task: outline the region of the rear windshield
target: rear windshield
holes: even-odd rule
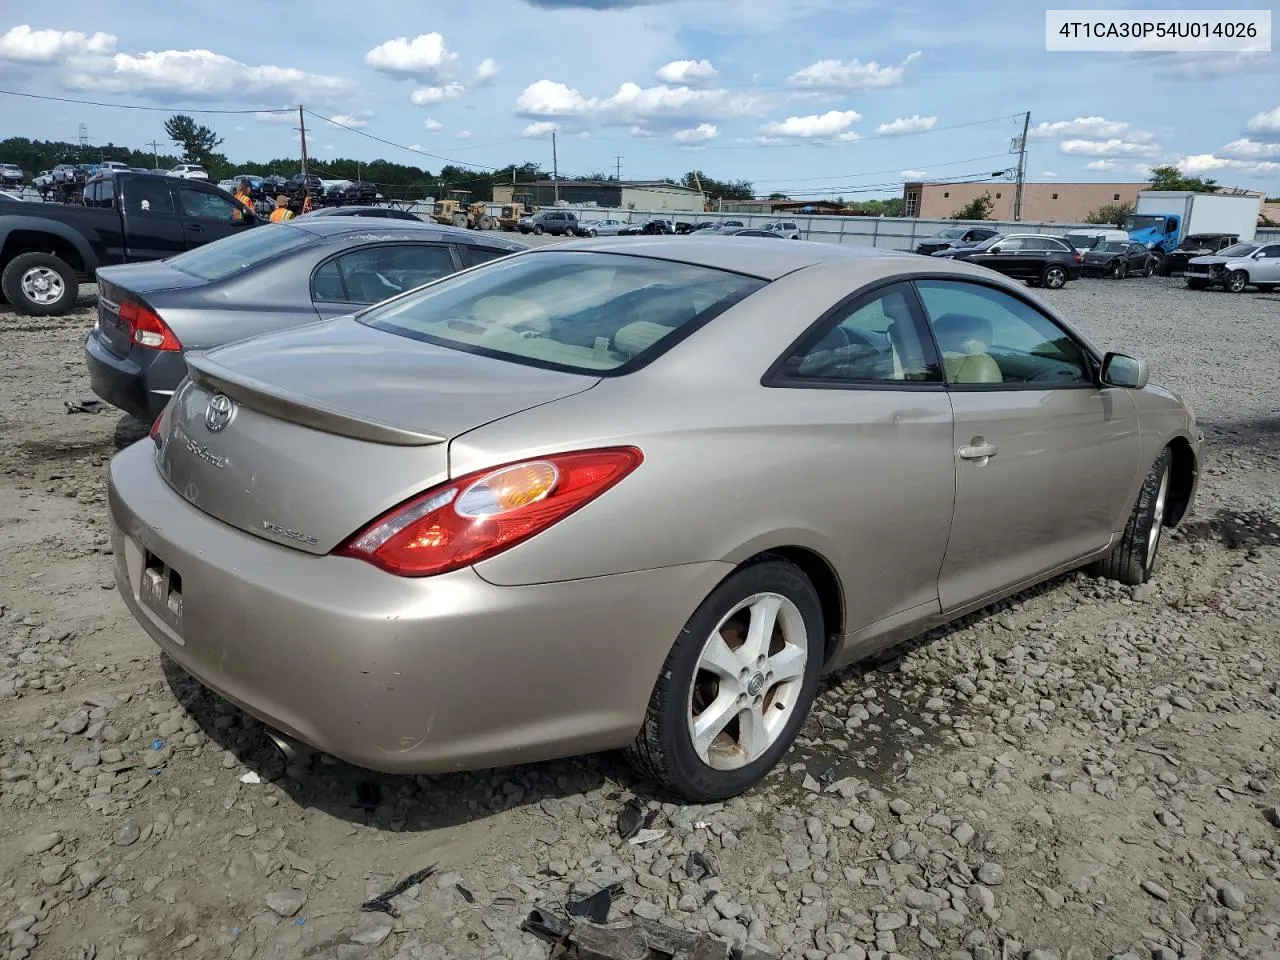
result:
[[[1075,248],[1092,248],[1098,240],[1098,236],[1094,234],[1067,234],[1062,239]]]
[[[501,260],[440,280],[416,292],[359,314],[357,320],[377,329],[452,348],[526,364],[580,373],[624,374],[664,352],[674,342],[765,285],[765,281],[706,267],[614,254],[548,251]]]
[[[1098,252],[1108,253],[1123,252],[1126,248],[1126,243],[1115,241],[1106,241],[1099,244],[1093,249]]]
[[[265,224],[196,248],[168,259],[168,265],[190,275],[211,281],[221,280],[287,252],[307,245],[316,239],[311,233],[283,224]]]

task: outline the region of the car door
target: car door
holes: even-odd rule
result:
[[[977,252],[968,258],[973,262],[1012,276],[1019,276],[1020,264],[1023,253],[1024,239],[1017,237],[1008,237],[999,241],[984,251]]]
[[[943,610],[965,606],[1066,565],[1107,546],[1114,532],[1122,528],[1128,497],[1137,479],[1139,447],[1136,407],[1130,392],[1096,385],[1093,359],[1054,319],[1037,306],[1010,291],[974,281],[932,279],[915,282],[942,357],[954,416],[955,514],[938,584]]]
[[[183,224],[184,241],[188,249],[232,235],[254,224],[256,219],[247,212],[240,203],[229,197],[188,185],[185,181],[180,181],[176,187],[179,209]]]
[[[350,250],[333,257],[318,266],[312,275],[311,290],[313,304],[320,317],[330,318],[353,313],[363,308],[457,271],[461,266],[451,244],[406,242],[375,244]]]
[[[1140,273],[1145,269],[1148,258],[1148,252],[1142,244],[1134,243],[1126,243],[1126,248],[1128,256],[1128,271],[1131,273]]]
[[[847,633],[856,639],[842,660],[859,654],[858,636],[868,640],[898,626],[938,613],[937,574],[945,552],[955,490],[952,415],[940,365],[919,304],[908,282],[899,282],[847,297],[826,313],[765,375],[764,384],[778,389],[766,415],[798,443],[799,455],[811,461],[810,490],[795,492],[807,500],[846,504],[832,510],[826,534],[832,540],[833,562],[848,590]]]
[[[172,181],[166,177],[139,175],[122,182],[122,197],[116,198],[125,228],[126,260],[131,261],[147,261],[167,258],[187,249],[184,224],[176,209]]]
[[[1255,284],[1280,284],[1280,244],[1269,244],[1262,247],[1255,255],[1257,259],[1249,271],[1251,279]]]

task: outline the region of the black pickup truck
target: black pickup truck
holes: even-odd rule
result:
[[[162,259],[265,222],[224,191],[208,183],[147,173],[115,172],[95,176],[85,183],[82,204],[30,203],[7,205],[0,217],[0,290],[16,313],[45,316],[62,315],[74,308],[80,282],[91,282],[97,267]]]

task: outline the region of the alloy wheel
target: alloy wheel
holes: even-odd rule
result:
[[[66,288],[62,277],[55,271],[47,267],[40,266],[31,268],[22,275],[21,286],[24,295],[35,304],[48,305],[58,302],[65,293]]]
[[[724,617],[708,639],[700,655],[689,694],[688,730],[695,753],[704,764],[719,771],[742,768],[762,756],[785,730],[800,700],[808,658],[809,644],[804,620],[796,604],[778,593],[760,593],[746,598]]]
[[[1047,269],[1044,275],[1044,286],[1050,289],[1059,289],[1064,286],[1067,280],[1066,272],[1060,267],[1055,266]]]
[[[1146,557],[1148,569],[1154,562],[1162,534],[1169,481],[1169,471],[1166,466],[1161,478],[1153,510],[1151,529],[1148,534],[1147,553]]]
[[[1247,285],[1247,274],[1243,271],[1238,270],[1230,272],[1225,281],[1225,287],[1229,292],[1238,293],[1243,291]]]

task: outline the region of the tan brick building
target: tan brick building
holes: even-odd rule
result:
[[[1107,203],[1135,203],[1139,191],[1150,188],[1146,182],[1114,183],[1096,183],[1039,182],[1024,184],[1021,220],[1028,221],[1080,222],[1092,211]],[[990,195],[992,207],[988,217],[994,220],[1013,220],[1015,184],[1006,181],[951,183],[927,182],[909,182],[904,185],[904,216],[926,219],[945,219],[984,193]]]

